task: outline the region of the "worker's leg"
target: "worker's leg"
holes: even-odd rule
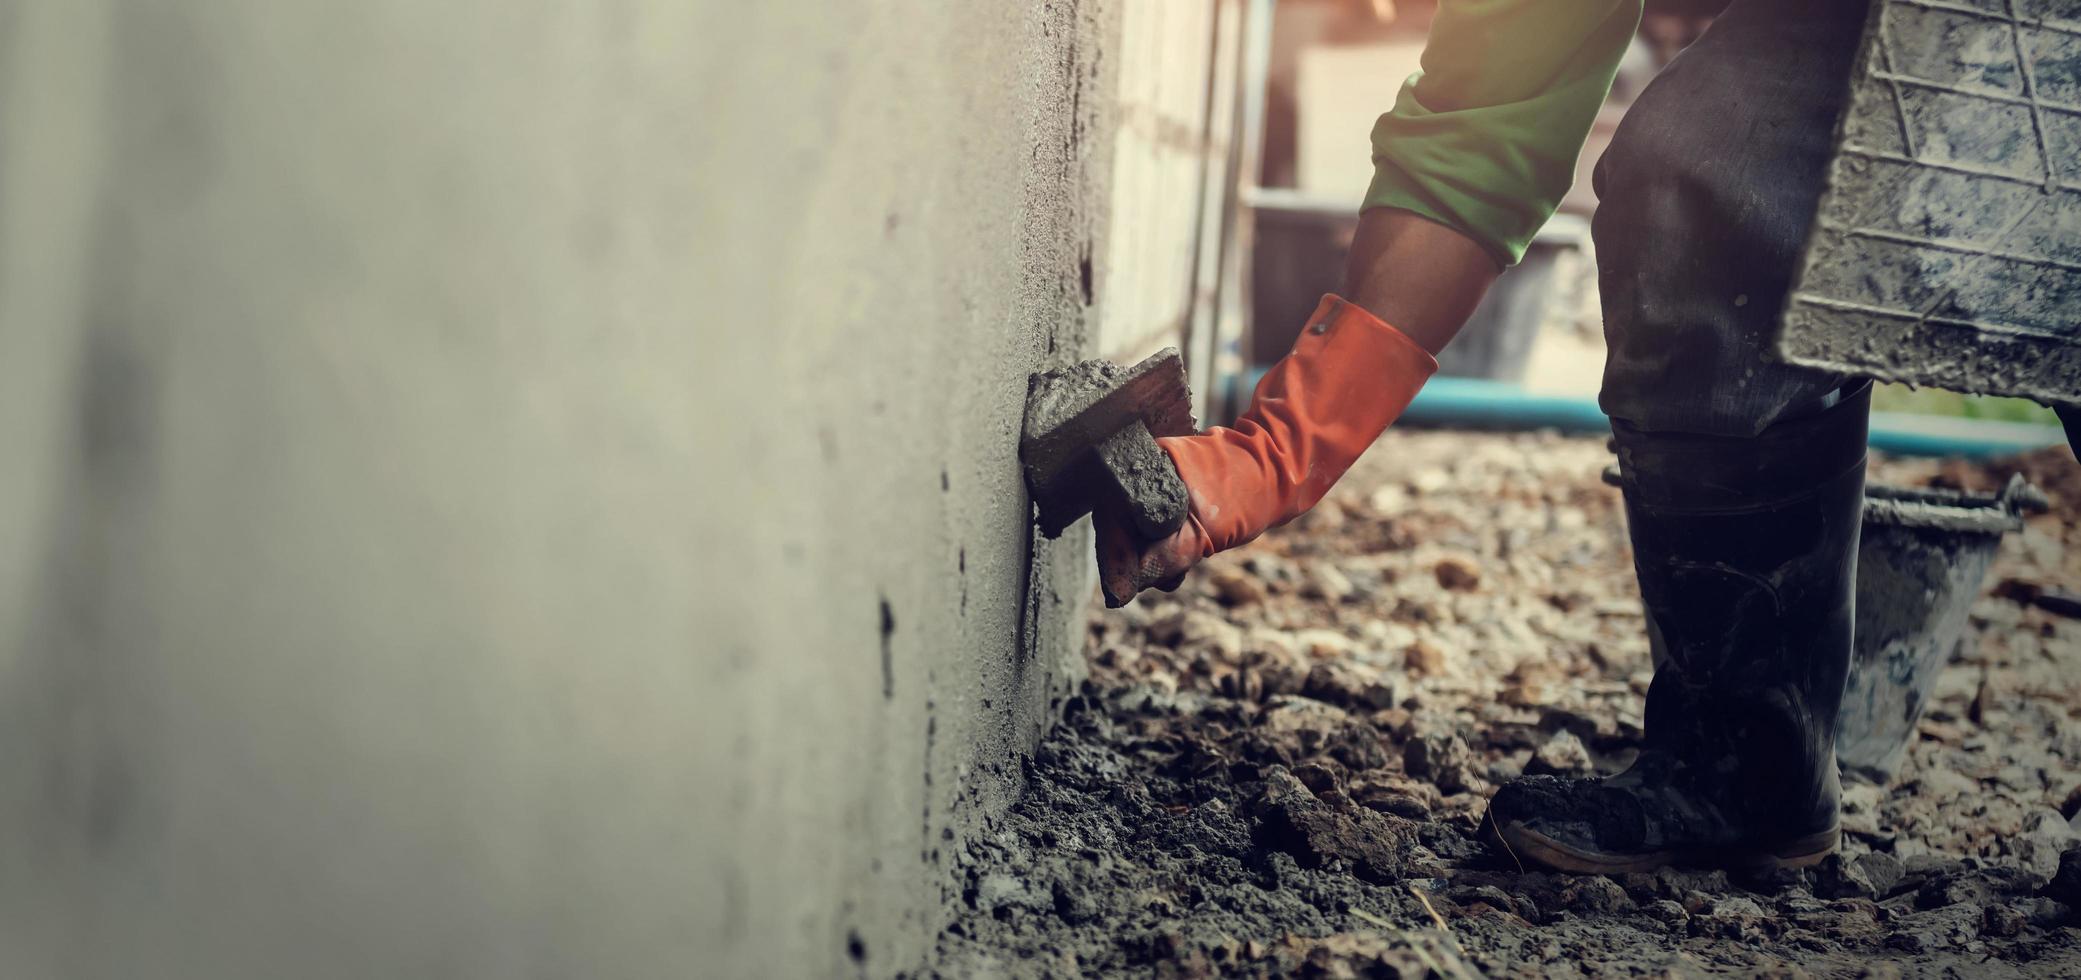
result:
[[[1610,355],[1601,402],[1613,419],[1636,565],[1659,663],[1648,698],[1647,747],[1629,772],[1599,781],[1533,777],[1506,786],[1493,801],[1492,825],[1519,856],[1567,870],[1617,871],[1678,860],[1728,864],[1800,864],[1817,860],[1835,846],[1839,797],[1832,734],[1850,652],[1855,551],[1861,506],[1868,385],[1775,362],[1771,334],[1817,202],[1865,15],[1857,0],[1741,0],[1644,91],[1596,171],[1601,203],[1594,227]]]
[[[1601,403],[1607,414],[1652,431],[1751,437],[1781,418],[1799,414],[1843,382],[1838,376],[1779,364],[1768,351],[1823,184],[1865,14],[1862,0],[1741,0],[1651,83],[1631,109],[1594,173],[1600,200],[1594,226],[1609,355]]]

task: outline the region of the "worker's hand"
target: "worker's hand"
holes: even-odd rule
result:
[[[1099,570],[1109,606],[1123,605],[1143,588],[1175,589],[1185,572],[1206,556],[1241,545],[1310,509],[1404,409],[1438,366],[1430,352],[1363,309],[1332,295],[1324,297],[1290,354],[1271,368],[1257,386],[1252,403],[1232,427],[1218,427],[1197,435],[1158,439],[1158,444],[1172,459],[1190,495],[1190,513],[1183,527],[1161,541],[1143,541],[1124,514],[1095,513]]]
[[[1185,572],[1213,552],[1197,518],[1190,511],[1177,531],[1153,542],[1142,537],[1132,516],[1108,506],[1093,513],[1100,582],[1109,607],[1114,608],[1124,605],[1145,588],[1153,587],[1166,592],[1174,591],[1182,582]],[[1192,510],[1197,511],[1199,504],[1195,500]]]

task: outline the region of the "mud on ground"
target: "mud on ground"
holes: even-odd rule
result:
[[[1902,773],[1891,787],[1851,786],[1846,795],[1844,852],[1817,869],[1738,880],[1718,872],[1669,870],[1610,878],[1529,873],[1476,841],[1475,825],[1493,788],[1519,773],[1615,771],[1637,750],[1649,658],[1617,494],[1598,480],[1610,457],[1599,440],[1532,435],[1391,432],[1312,514],[1200,569],[1181,591],[1093,617],[1085,678],[1057,730],[1035,753],[1023,802],[958,856],[964,891],[929,976],[1220,976],[1423,977],[1590,975],[2081,976],[2081,849],[2069,854],[2081,791],[2081,622],[2046,608],[2045,590],[2081,582],[2081,470],[2062,449],[1994,466],[1879,460],[1873,479],[1988,489],[2019,467],[2055,497],[2055,508],[2006,541],[1961,652],[1944,674]]]

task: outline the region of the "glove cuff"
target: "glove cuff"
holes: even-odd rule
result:
[[[1437,368],[1436,359],[1412,339],[1360,307],[1332,294],[1324,296],[1302,331],[1292,352],[1272,367],[1258,383],[1251,404],[1231,427],[1214,428],[1202,434],[1158,440],[1174,461],[1192,496],[1192,515],[1205,534],[1207,553],[1234,548],[1312,508],[1337,480],[1402,412]]]

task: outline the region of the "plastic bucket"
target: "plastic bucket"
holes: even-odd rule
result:
[[[1516,382],[1525,379],[1531,354],[1549,305],[1554,301],[1560,253],[1564,247],[1535,241],[1527,250],[1519,265],[1505,272],[1488,291],[1457,336],[1437,356],[1439,376],[1460,377]]]

